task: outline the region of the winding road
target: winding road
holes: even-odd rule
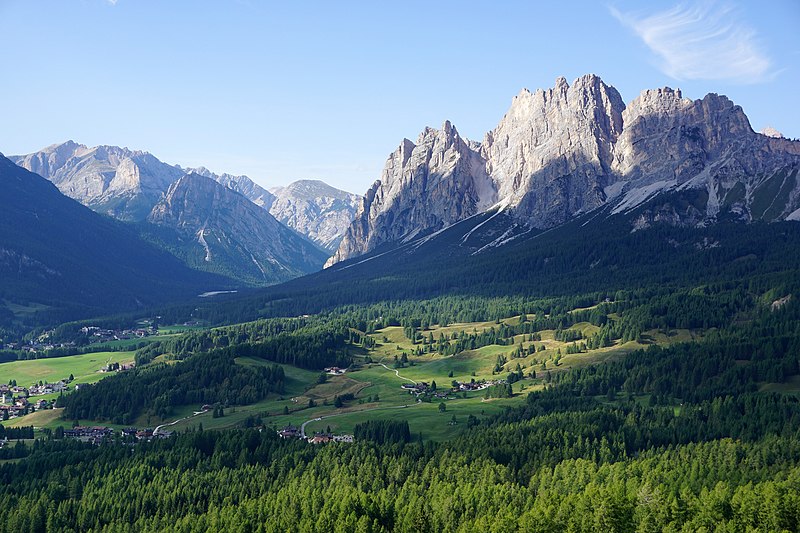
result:
[[[208,412],[208,410],[203,410],[192,413],[192,415],[184,417],[168,423],[162,424],[156,427],[153,431],[153,436],[157,436],[160,430],[165,427],[172,426],[180,422],[199,415]]]

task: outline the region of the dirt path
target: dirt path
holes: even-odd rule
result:
[[[153,431],[153,436],[157,436],[160,430],[165,427],[172,426],[178,423],[191,418],[207,412],[207,409],[202,411],[198,411],[189,416],[184,417],[171,422],[162,424],[156,427]]]
[[[416,385],[418,383],[417,382],[411,379],[404,377],[399,374],[399,370],[395,369],[391,369],[384,364],[384,363],[380,362],[378,364],[388,370],[393,371],[394,371],[397,377],[404,380],[408,381]]]

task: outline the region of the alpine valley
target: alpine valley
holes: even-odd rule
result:
[[[310,179],[267,190],[245,177],[171,166],[144,152],[66,142],[23,157],[0,158],[0,419],[0,531],[601,532],[800,531],[800,143],[771,130],[757,134],[741,108],[717,93],[693,101],[670,87],[645,91],[626,105],[617,90],[593,74],[543,90],[519,92],[499,124],[479,142],[464,139],[450,122],[402,141],[363,198]]]

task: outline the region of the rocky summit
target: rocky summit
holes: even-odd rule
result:
[[[416,143],[405,139],[389,157],[379,180],[366,192],[354,220],[328,265],[363,254],[385,245],[394,245],[438,231],[459,221],[491,209],[502,210],[517,224],[540,229],[559,225],[578,215],[607,205],[616,214],[641,208],[633,230],[659,221],[677,225],[705,225],[721,219],[769,221],[800,218],[800,142],[786,139],[770,130],[762,134],[754,132],[743,110],[724,96],[711,93],[700,100],[685,99],[680,91],[667,88],[645,91],[626,106],[618,91],[594,75],[585,75],[570,83],[559,77],[552,89],[520,92],[496,128],[486,134],[481,144],[462,138],[448,121],[440,130],[425,128]]]
[[[46,178],[55,184],[62,193],[101,213],[126,221],[143,220],[168,187],[184,173],[180,168],[162,162],[149,153],[106,145],[90,147],[70,141],[50,146],[38,152],[22,156],[13,156],[9,158],[20,166]]]
[[[336,250],[344,234],[354,218],[360,201],[360,196],[337,189],[319,180],[299,180],[286,186],[270,189],[274,199],[267,207],[272,215],[278,220],[311,240],[331,253]]]

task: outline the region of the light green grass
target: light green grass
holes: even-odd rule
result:
[[[83,354],[63,357],[9,362],[0,364],[0,383],[7,383],[11,380],[16,380],[19,386],[29,386],[40,381],[53,382],[68,378],[71,373],[76,378],[71,385],[96,382],[111,374],[97,372],[111,362],[130,363],[134,361],[134,352],[94,352],[96,353]],[[36,398],[48,398],[48,396],[42,396]]]
[[[477,395],[466,399],[449,400],[445,402],[446,412],[440,413],[438,407],[440,400],[429,403],[416,403],[411,400],[407,407],[387,406],[369,411],[345,413],[309,423],[306,427],[306,435],[312,435],[316,431],[322,431],[330,427],[334,433],[352,434],[355,425],[366,420],[406,420],[414,437],[422,436],[423,440],[441,441],[451,439],[464,431],[469,415],[484,418],[498,413],[505,407],[520,405],[524,400],[524,394],[509,399],[485,401]],[[453,415],[456,415],[456,425],[450,425]]]
[[[543,388],[543,361],[548,371],[557,372],[623,357],[632,351],[652,343],[667,344],[697,340],[702,333],[686,330],[675,330],[665,333],[654,330],[646,333],[645,344],[630,342],[578,354],[566,354],[567,343],[554,340],[554,330],[539,331],[542,341],[525,341],[522,335],[515,336],[514,344],[486,346],[447,357],[439,354],[410,355],[415,348],[400,327],[389,327],[371,334],[378,344],[371,350],[350,346],[350,353],[355,352],[357,366],[341,376],[331,376],[324,385],[317,382],[320,373],[282,365],[286,378],[284,394],[274,394],[254,404],[227,408],[223,417],[214,419],[211,412],[191,417],[200,405],[182,406],[174,409],[167,421],[188,417],[168,429],[181,431],[201,425],[206,429],[225,429],[240,426],[249,417],[260,417],[266,426],[279,428],[289,424],[297,426],[308,421],[307,434],[330,427],[336,433],[351,433],[355,424],[372,419],[408,419],[412,433],[428,440],[447,440],[464,432],[469,414],[481,418],[495,414],[505,407],[521,404],[529,392]],[[515,396],[509,399],[483,400],[483,390],[445,401],[446,413],[438,412],[439,399],[428,403],[417,403],[416,397],[400,387],[407,380],[437,382],[439,390],[449,390],[452,380],[463,381],[505,378],[519,363],[526,375],[535,369],[538,379],[526,379],[513,385]],[[449,338],[453,334],[480,332],[498,326],[492,322],[453,324],[444,327],[434,326],[422,333],[427,337],[429,332],[438,340],[440,333]],[[531,345],[546,348],[523,358],[512,359],[511,355],[520,345],[526,348]],[[588,338],[600,329],[583,321],[570,327]],[[393,367],[395,355],[400,357],[405,350],[412,364],[398,370],[399,378]],[[338,409],[333,405],[335,396],[352,392],[357,398]],[[275,365],[272,361],[256,358],[239,358],[236,363],[244,365]],[[164,421],[140,417],[136,426],[156,426]],[[498,374],[493,374],[499,355],[505,356],[507,362]],[[502,321],[508,324],[517,324],[520,317],[510,317]],[[554,362],[560,349],[561,353],[558,367]],[[458,423],[450,424],[454,413]],[[309,399],[317,404],[309,408]],[[373,362],[365,363],[367,354]]]
[[[63,409],[47,409],[34,412],[25,416],[16,418],[3,422],[3,425],[7,427],[15,427],[34,426],[35,428],[48,427],[55,425],[65,425],[61,420],[61,424],[55,423],[60,420],[60,417]]]

